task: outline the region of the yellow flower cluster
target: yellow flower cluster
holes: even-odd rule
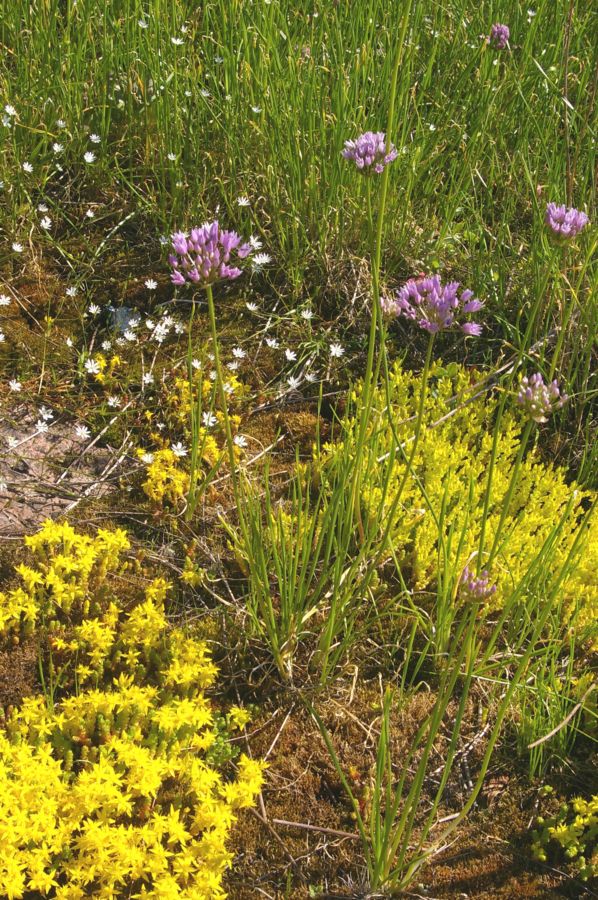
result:
[[[576,873],[581,880],[586,881],[598,874],[598,795],[594,795],[590,800],[575,798],[569,803],[563,804],[556,815],[547,819],[538,816],[537,827],[533,832],[532,855],[544,863],[547,859],[546,847],[552,842],[556,842],[562,849],[566,858],[573,860]]]
[[[101,586],[108,571],[116,568],[121,553],[130,547],[125,531],[119,529],[112,531],[99,529],[95,537],[76,533],[70,525],[47,520],[37,534],[25,538],[25,543],[36,556],[36,569],[21,563],[16,569],[24,585],[0,594],[0,637],[9,632],[18,637],[27,637],[38,624],[49,624],[55,620],[73,615],[84,616],[95,613],[103,601]]]
[[[150,499],[159,504],[167,502],[175,506],[179,499],[186,495],[189,487],[189,475],[184,469],[180,467],[178,459],[171,449],[165,448],[155,452],[152,462],[147,467],[147,476],[142,485],[142,489]]]
[[[395,551],[415,590],[435,590],[441,564],[447,571],[459,573],[476,557],[484,519],[486,550],[493,546],[518,449],[522,425],[509,413],[502,418],[487,516],[484,510],[497,401],[486,395],[472,401],[468,391],[473,373],[456,364],[443,369],[440,364],[432,369],[424,410],[424,423],[413,465],[420,483],[407,479],[396,514],[396,525],[392,533]],[[499,608],[525,572],[571,502],[570,513],[551,554],[551,571],[556,574],[565,562],[579,533],[581,520],[589,495],[566,482],[564,471],[542,462],[531,447],[519,470],[519,476],[501,532],[506,538],[492,566],[491,579],[498,587],[490,602]],[[579,608],[576,623],[598,642],[598,585],[594,576],[598,566],[598,533],[595,516],[584,534],[580,563],[562,589],[567,617]],[[374,399],[363,470],[362,507],[364,515],[376,523],[386,470],[379,460],[386,459],[396,441],[386,411],[386,398],[381,391]],[[421,388],[419,377],[396,366],[390,374],[390,389],[396,437],[409,453]],[[389,509],[405,473],[405,459],[397,452],[384,508]],[[339,448],[329,447],[323,459],[333,461]]]
[[[27,541],[36,556],[36,568],[20,569],[32,622],[44,623],[50,661],[44,679],[49,680],[51,667],[61,692],[51,705],[41,696],[27,698],[0,721],[0,896],[13,900],[34,893],[62,900],[77,900],[84,897],[210,900],[225,897],[221,878],[232,857],[225,845],[238,808],[252,805],[263,781],[263,764],[241,755],[235,780],[225,779],[208,756],[217,736],[217,717],[204,693],[218,674],[204,643],[168,626],[163,605],[169,586],[162,578],[150,583],[142,600],[125,608],[109,589],[108,575],[119,568],[119,555],[128,545],[124,532],[104,532],[93,538],[77,534],[68,526],[46,523],[40,533]],[[11,592],[0,599],[0,636],[22,626],[23,609],[15,613]],[[231,726],[242,727],[248,721],[246,711],[235,707],[228,712]],[[74,673],[77,692],[65,689]]]

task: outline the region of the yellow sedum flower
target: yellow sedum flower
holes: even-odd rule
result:
[[[142,600],[124,608],[110,589],[108,575],[121,567],[120,554],[129,547],[125,533],[103,531],[92,537],[77,534],[70,526],[49,522],[27,541],[37,565],[17,569],[25,586],[0,596],[0,640],[29,627],[29,622],[45,624],[55,671],[68,679],[76,667],[79,677],[77,693],[62,692],[50,709],[41,696],[27,698],[9,713],[0,729],[0,896],[17,900],[33,893],[62,900],[139,897],[214,900],[225,897],[221,878],[233,859],[225,844],[235,820],[235,810],[252,804],[263,783],[263,765],[241,756],[235,780],[226,779],[204,756],[216,738],[212,707],[204,693],[218,675],[205,644],[168,625],[163,608],[169,585],[163,578],[152,581]]]

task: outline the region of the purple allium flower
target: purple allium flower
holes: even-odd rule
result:
[[[418,326],[433,334],[456,325],[467,335],[480,335],[483,326],[474,322],[458,322],[460,315],[468,315],[477,312],[483,308],[483,302],[474,298],[472,290],[464,290],[458,294],[459,282],[453,282],[443,285],[438,275],[408,281],[393,297],[382,298],[382,312],[392,316],[403,316],[416,322]]]
[[[525,376],[521,380],[517,397],[517,402],[526,412],[531,419],[539,424],[547,421],[547,416],[555,410],[563,406],[568,398],[566,394],[561,395],[560,389],[555,379],[549,384],[545,383],[541,374],[537,373],[529,377]]]
[[[553,202],[547,204],[545,219],[546,224],[550,227],[554,234],[562,238],[571,238],[576,236],[589,222],[589,218],[585,213],[574,208],[567,208],[563,205],[558,205]]]
[[[238,260],[244,259],[253,251],[249,242],[241,245],[241,239],[235,232],[221,230],[218,220],[192,229],[189,235],[179,232],[173,234],[171,240],[173,252],[169,255],[168,260],[173,269],[171,280],[176,286],[181,286],[188,282],[204,286],[220,280],[237,278],[241,273],[241,269],[231,264],[231,256],[234,251]]]
[[[510,28],[506,25],[497,23],[492,26],[488,41],[494,48],[501,50],[506,48],[510,37]]]
[[[491,585],[489,579],[489,574],[487,570],[482,571],[478,577],[466,566],[462,573],[459,585],[459,596],[463,599],[471,601],[483,601],[493,595],[496,591],[496,585]]]
[[[399,154],[392,143],[388,150],[384,132],[371,132],[367,131],[355,140],[345,140],[345,147],[342,152],[344,158],[355,162],[358,169],[365,173],[373,170],[377,175],[382,173],[386,165],[395,160]]]

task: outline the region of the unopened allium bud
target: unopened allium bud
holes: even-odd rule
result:
[[[566,394],[561,394],[558,383],[555,379],[549,384],[545,383],[541,374],[537,373],[529,377],[524,376],[521,380],[517,397],[517,402],[525,411],[532,420],[538,423],[547,422],[547,416],[564,404],[568,398]]]
[[[169,255],[168,260],[173,269],[171,280],[175,285],[180,286],[188,282],[203,286],[222,280],[238,278],[242,271],[238,266],[230,265],[232,254],[236,254],[237,262],[251,255],[252,247],[248,242],[241,245],[241,238],[234,232],[221,230],[218,222],[214,221],[192,229],[189,235],[179,232],[173,234],[171,239],[173,252]]]
[[[353,161],[359,170],[366,174],[373,172],[380,175],[387,164],[395,160],[399,154],[393,144],[387,145],[385,132],[371,132],[367,131],[355,140],[346,140],[342,154],[344,158]]]
[[[589,221],[588,217],[585,213],[574,208],[567,208],[563,205],[558,205],[550,201],[547,205],[545,216],[545,221],[555,235],[561,238],[570,238],[574,237],[585,228]]]
[[[488,42],[497,49],[501,50],[507,47],[510,36],[510,28],[506,25],[497,23],[492,26]]]
[[[483,570],[478,577],[466,566],[461,576],[459,587],[459,595],[461,599],[472,601],[483,601],[487,599],[496,592],[496,585],[490,583],[488,570]]]
[[[457,325],[467,335],[480,335],[482,328],[480,323],[459,321],[460,317],[476,313],[483,308],[483,302],[473,297],[472,290],[464,290],[459,294],[459,282],[441,283],[439,276],[435,276],[409,280],[394,296],[383,297],[381,303],[383,312],[390,316],[402,316],[412,320],[420,327],[433,334]]]

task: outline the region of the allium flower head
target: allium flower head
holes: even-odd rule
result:
[[[416,322],[418,326],[433,334],[457,325],[466,335],[479,335],[482,329],[481,325],[472,321],[460,322],[460,317],[477,312],[483,308],[483,302],[474,298],[472,290],[464,290],[459,294],[459,282],[441,283],[439,275],[410,280],[393,296],[382,298],[382,308],[385,313],[392,316],[403,316]]]
[[[496,592],[496,585],[490,584],[489,574],[487,570],[482,571],[478,577],[466,566],[461,576],[459,587],[459,595],[461,599],[472,601],[483,601],[487,599]]]
[[[547,204],[545,219],[546,223],[555,235],[562,238],[571,238],[576,236],[589,222],[589,218],[585,213],[574,208],[567,208],[563,205],[558,205],[553,202]]]
[[[494,48],[501,50],[506,48],[510,37],[510,28],[506,25],[497,23],[492,26],[488,41]]]
[[[566,394],[561,394],[557,381],[553,380],[550,384],[546,384],[541,374],[537,373],[529,377],[524,376],[521,380],[517,397],[517,402],[525,411],[532,420],[538,423],[547,422],[547,416],[557,409],[563,406],[568,398]]]
[[[393,144],[387,145],[385,132],[369,132],[364,133],[355,140],[346,140],[342,154],[345,159],[354,161],[358,169],[366,173],[373,171],[377,174],[381,174],[387,164],[395,160],[399,154]]]
[[[217,220],[192,229],[188,236],[181,231],[172,235],[172,252],[167,259],[174,270],[170,278],[174,284],[180,286],[188,282],[204,286],[220,280],[235,279],[241,275],[241,268],[231,264],[233,252],[239,261],[251,255],[252,247],[248,242],[241,245],[241,239],[235,232],[222,230]]]

